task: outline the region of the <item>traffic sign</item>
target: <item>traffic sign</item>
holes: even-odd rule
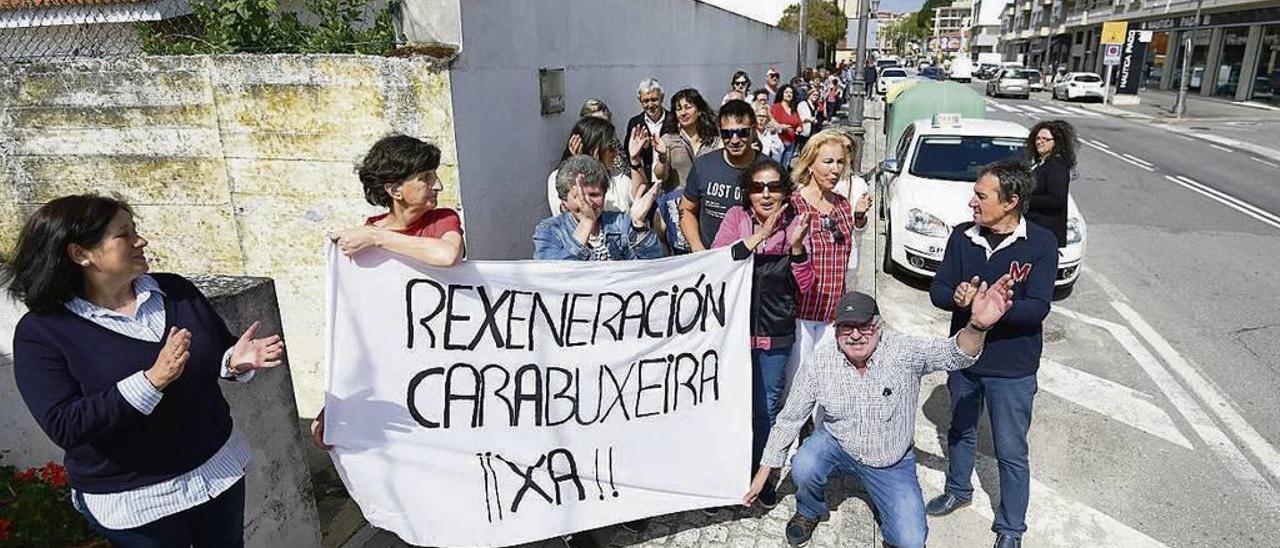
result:
[[[1104,59],[1104,65],[1120,65],[1122,54],[1122,48],[1121,44],[1105,44]]]
[[[1116,22],[1104,22],[1101,37],[1100,44],[1122,44],[1125,42],[1128,28],[1128,21],[1120,21]]]

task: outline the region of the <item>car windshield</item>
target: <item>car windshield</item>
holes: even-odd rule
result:
[[[1090,83],[1094,83],[1102,81],[1102,80],[1099,76],[1091,74],[1084,74],[1082,75],[1077,75],[1074,77],[1074,81],[1079,82]]]
[[[1003,137],[975,136],[923,136],[920,141],[909,172],[917,177],[952,181],[974,182],[981,167],[992,162],[1013,157],[1020,157],[1023,153],[1025,143],[1022,139]]]
[[[882,76],[887,77],[906,77],[907,75],[905,71],[898,69],[888,69],[883,71]]]

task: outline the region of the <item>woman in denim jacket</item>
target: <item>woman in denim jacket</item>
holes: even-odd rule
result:
[[[645,259],[661,257],[663,253],[658,239],[649,227],[648,214],[652,207],[659,185],[652,185],[632,202],[629,212],[625,213],[604,210],[604,198],[608,190],[610,181],[604,166],[593,158],[583,155],[567,158],[561,165],[556,176],[556,189],[564,205],[565,212],[541,221],[534,231],[535,259],[596,261]]]

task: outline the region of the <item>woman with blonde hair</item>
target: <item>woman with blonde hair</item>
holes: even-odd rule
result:
[[[855,251],[854,232],[864,230],[868,222],[867,214],[871,204],[869,194],[864,193],[855,206],[834,189],[845,180],[853,154],[844,135],[836,130],[824,130],[811,137],[796,158],[790,175],[799,189],[791,195],[791,208],[795,215],[808,215],[810,226],[805,246],[812,261],[815,279],[809,290],[799,294],[795,343],[788,369],[790,373],[811,354],[816,343],[826,335],[838,301],[847,290],[846,281],[853,278],[855,263],[849,261]]]

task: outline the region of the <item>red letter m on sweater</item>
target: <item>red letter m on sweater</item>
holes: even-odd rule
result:
[[[1009,274],[1014,282],[1022,282],[1026,280],[1032,268],[1032,264],[1028,263],[1024,264],[1017,261],[1011,262]]]

